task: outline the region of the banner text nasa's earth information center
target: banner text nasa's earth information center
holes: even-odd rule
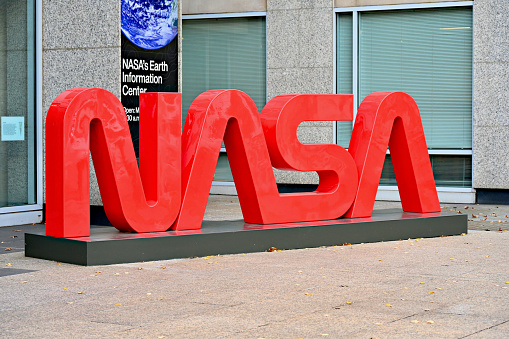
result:
[[[121,101],[125,109],[131,133],[136,154],[138,157],[139,139],[139,94],[147,92],[178,92],[178,48],[177,44],[178,24],[178,0],[121,0]]]

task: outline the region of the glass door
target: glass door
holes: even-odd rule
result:
[[[0,0],[0,226],[19,224],[32,221],[19,213],[38,210],[35,215],[41,215],[40,189],[38,189],[38,159],[37,152],[38,136],[36,108],[36,58],[35,19],[36,13],[35,0]]]

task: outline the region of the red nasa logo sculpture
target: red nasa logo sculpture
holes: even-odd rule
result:
[[[46,122],[46,235],[57,237],[85,237],[90,235],[89,197],[90,193],[89,156],[91,152],[106,215],[113,225],[121,231],[140,232],[200,229],[221,146],[224,141],[244,218],[246,223],[267,224],[328,220],[344,217],[354,218],[371,216],[387,148],[389,147],[404,211],[421,213],[438,212],[440,208],[418,107],[410,96],[402,92],[375,92],[366,97],[359,107],[348,151],[336,144],[301,144],[297,138],[297,126],[304,121],[353,121],[353,95],[281,95],[269,101],[260,114],[251,98],[239,90],[213,90],[205,92],[195,99],[189,110],[184,128],[181,134],[181,93],[144,93],[140,95],[140,150],[138,167],[123,106],[111,92],[96,88],[79,88],[66,91],[57,97],[50,107]],[[272,167],[285,170],[316,171],[319,176],[319,186],[314,192],[282,194],[278,191]]]

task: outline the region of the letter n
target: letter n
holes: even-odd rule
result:
[[[119,100],[111,92],[96,88],[79,88],[66,91],[57,97],[50,107],[46,122],[46,232],[48,236],[63,237],[81,237],[90,235],[90,221],[89,206],[90,202],[89,159],[91,153],[106,214],[111,223],[121,231],[146,232],[166,231],[171,225],[179,212],[181,198],[180,185],[180,169],[181,93],[145,93],[140,96],[140,158],[138,167],[124,110]]]
[[[423,213],[440,211],[440,207],[421,120],[418,107],[412,97],[402,92],[374,92],[366,97],[361,104],[358,111],[348,151],[353,157],[356,164],[359,176],[359,184],[354,202],[345,217],[367,217],[371,216],[385,158],[387,147],[389,148],[403,208],[404,211]]]

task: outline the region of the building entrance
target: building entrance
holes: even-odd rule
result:
[[[38,174],[39,169],[37,152],[39,147],[38,143],[36,97],[36,47],[35,29],[36,5],[35,0],[0,0],[0,178],[0,226],[20,224],[41,221],[42,195],[38,186]]]

